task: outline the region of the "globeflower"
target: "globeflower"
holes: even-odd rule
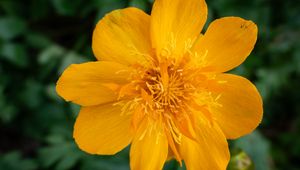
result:
[[[227,139],[234,139],[252,132],[262,120],[262,100],[256,88],[249,80],[236,75],[225,73],[241,64],[247,57],[254,47],[257,37],[257,27],[252,21],[248,21],[238,17],[225,17],[212,22],[205,33],[200,34],[207,18],[207,6],[204,0],[155,0],[150,16],[136,8],[128,8],[112,11],[99,21],[94,31],[92,41],[92,49],[98,61],[71,65],[66,69],[58,80],[56,89],[59,95],[65,99],[81,106],[80,112],[75,123],[73,136],[80,149],[90,154],[111,155],[118,152],[130,144],[130,166],[132,170],[157,170],[162,169],[165,162],[170,159],[176,159],[180,165],[184,162],[188,170],[225,170],[230,158]]]

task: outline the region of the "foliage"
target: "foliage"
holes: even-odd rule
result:
[[[55,90],[55,84],[58,77],[64,69],[71,63],[80,63],[85,61],[94,60],[91,48],[91,35],[96,22],[108,12],[114,9],[129,6],[134,6],[140,8],[149,13],[154,0],[93,0],[89,1],[79,0],[29,0],[25,1],[13,0],[0,0],[0,131],[1,135],[0,146],[0,169],[15,170],[55,169],[59,170],[76,169],[97,169],[102,170],[129,169],[128,162],[128,148],[114,156],[97,156],[89,155],[79,150],[72,139],[72,127],[79,109],[78,106],[67,103],[57,96]],[[242,66],[236,68],[233,72],[247,77],[257,85],[264,98],[264,119],[258,131],[236,141],[230,141],[232,158],[228,169],[256,169],[260,170],[271,169],[299,169],[300,147],[300,104],[300,93],[299,89],[300,81],[300,2],[293,0],[254,0],[250,1],[230,0],[206,0],[210,9],[209,21],[225,16],[239,16],[252,20],[259,25],[259,39],[254,51]],[[164,169],[181,169],[175,161],[169,161]],[[240,164],[245,162],[250,164],[241,168]]]

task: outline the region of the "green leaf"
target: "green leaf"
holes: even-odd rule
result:
[[[123,154],[129,155],[127,148],[126,150],[123,150],[119,153],[113,156],[100,156],[102,157],[97,156],[85,155],[84,156],[81,162],[81,169],[84,170],[88,170],[92,169],[99,170],[129,170],[129,161],[127,157],[123,156]]]
[[[17,66],[23,68],[28,66],[29,62],[29,60],[26,47],[22,44],[12,43],[7,43],[3,45],[1,49],[0,47],[0,56],[1,56],[8,61]]]
[[[24,88],[22,92],[21,94],[20,92],[20,96],[19,96],[23,104],[29,108],[33,109],[39,107],[42,102],[42,91],[43,87],[39,82],[35,80],[27,79],[27,80],[25,83]]]
[[[84,1],[80,0],[53,0],[52,2],[54,7],[59,14],[69,16],[74,15],[76,12],[81,6]]]
[[[26,22],[19,18],[15,17],[1,17],[0,20],[0,38],[4,39],[5,40],[9,40],[14,38],[25,33],[27,28]]]
[[[58,95],[56,92],[56,86],[53,82],[53,84],[51,84],[47,86],[46,87],[46,95],[51,99],[54,101],[59,102],[63,101],[62,100]]]
[[[10,104],[0,104],[1,111],[0,112],[0,118],[1,122],[5,123],[6,124],[7,124],[13,121],[17,114],[17,109],[14,105]],[[1,101],[1,96],[0,99]]]
[[[69,151],[58,163],[59,164],[57,164],[55,169],[58,170],[66,170],[70,169],[78,162],[82,155],[83,154],[78,152],[81,152],[76,149],[75,145],[73,145],[74,147],[71,149]]]
[[[77,149],[77,146],[73,143],[75,142],[61,141],[61,139],[58,143],[51,146],[40,149],[39,154],[40,161],[42,166],[45,168],[49,168],[49,167],[54,165],[56,170],[64,170],[71,169],[79,160],[82,156],[83,153]]]
[[[184,161],[183,163],[182,161],[183,165],[181,168],[178,162],[176,161],[178,160],[173,159],[171,160],[166,162],[163,169],[166,170],[186,170],[186,168],[184,164]]]
[[[145,11],[146,11],[148,6],[148,2],[145,0],[132,0],[129,2],[129,6],[136,7]]]
[[[125,0],[95,0],[96,8],[97,6],[99,10],[97,15],[96,18],[96,22],[97,22],[106,14],[112,11],[112,10],[119,9],[126,7],[127,3]]]
[[[72,111],[72,115],[75,119],[77,117],[80,110],[80,106],[76,104],[72,103],[70,103],[71,113]]]
[[[48,147],[43,148],[39,150],[39,156],[42,167],[47,168],[48,168],[52,165],[57,162],[67,153],[68,149],[67,144],[63,144],[59,145],[56,145]]]
[[[5,14],[9,14],[11,16],[20,16],[20,11],[21,13],[22,6],[18,1],[6,0],[1,0],[0,3],[1,11],[2,9]]]
[[[35,161],[31,159],[23,159],[21,156],[20,152],[16,151],[12,152],[11,152],[4,155],[0,155],[0,169],[7,170],[33,170],[37,169],[37,165],[36,161]]]
[[[58,70],[58,73],[61,74],[69,65],[73,64],[77,64],[82,63],[88,61],[88,58],[87,57],[85,58],[78,54],[72,51],[69,52],[64,55],[66,56],[63,56],[63,59],[61,64]]]
[[[243,150],[248,154],[253,161],[254,162],[255,170],[271,170],[270,153],[270,147],[268,142],[258,131],[254,131],[254,132],[250,134],[235,141],[234,146]]]
[[[39,20],[44,19],[48,16],[53,9],[48,7],[51,6],[51,1],[37,0],[33,0],[29,1],[32,3],[28,4],[25,5],[28,5],[27,9],[30,14],[30,18],[35,21]]]
[[[62,57],[65,52],[65,50],[61,47],[57,45],[52,45],[50,46],[49,46],[40,53],[38,57],[38,63],[42,65],[44,65],[48,64],[54,60],[56,60],[60,58],[62,58]]]
[[[26,35],[26,41],[28,45],[34,48],[39,49],[43,49],[49,47],[51,47],[51,43],[52,43],[45,35],[38,33],[32,32],[27,34]]]
[[[294,62],[296,70],[298,73],[299,75],[300,73],[300,56],[299,58],[300,54],[300,49],[298,48],[294,53],[294,61],[296,62]],[[300,45],[300,42],[297,44]]]
[[[0,86],[0,107],[1,109],[0,114],[0,118],[1,122],[6,123],[7,123],[11,122],[16,115],[17,111],[16,107],[15,106],[8,103],[7,104],[8,100],[7,101],[6,97],[4,93],[4,87],[1,83]],[[1,78],[1,74],[0,76]]]
[[[43,70],[43,72],[41,72],[40,76],[43,78],[49,77],[50,74],[56,71],[60,61],[62,60],[66,52],[65,49],[60,46],[51,44],[53,45],[50,45],[41,52],[38,56],[38,62],[41,66]]]

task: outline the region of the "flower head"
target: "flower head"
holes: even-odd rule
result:
[[[130,165],[132,170],[153,170],[162,169],[165,161],[170,158],[174,158],[181,164],[183,160],[189,170],[210,169],[226,169],[229,159],[227,139],[234,139],[251,132],[258,126],[262,117],[262,100],[255,86],[246,79],[235,75],[224,73],[240,65],[252,51],[257,38],[257,26],[252,22],[236,17],[227,17],[216,20],[210,24],[204,35],[200,33],[207,17],[207,7],[204,0],[156,0],[150,16],[135,8],[128,8],[114,11],[106,15],[97,25],[94,31],[92,45],[93,51],[98,61],[71,65],[64,71],[57,84],[57,93],[65,99],[82,106],[74,128],[74,138],[80,148],[88,153],[108,155],[117,153],[131,143],[130,156]]]

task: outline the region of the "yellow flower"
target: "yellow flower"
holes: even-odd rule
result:
[[[253,22],[236,17],[225,17],[212,22],[204,35],[200,34],[207,17],[207,7],[204,0],[156,0],[150,16],[135,8],[128,8],[114,11],[106,15],[97,25],[94,31],[92,45],[93,51],[98,61],[71,65],[64,72],[57,83],[57,93],[66,100],[73,102],[82,106],[74,128],[74,137],[76,142],[81,149],[92,154],[110,155],[118,152],[131,143],[130,156],[130,166],[132,170],[158,170],[162,168],[166,160],[174,158],[181,164],[184,160],[188,170],[225,170],[230,158],[226,139],[234,139],[251,132],[257,127],[262,118],[262,100],[255,86],[248,80],[239,76],[225,73],[241,64],[251,52],[257,39],[257,27]]]

